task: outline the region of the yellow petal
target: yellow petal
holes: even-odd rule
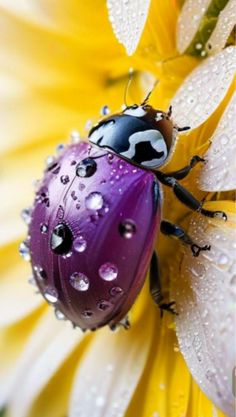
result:
[[[207,219],[197,214],[193,215],[189,234],[199,245],[210,244],[211,250],[200,254],[199,258],[194,258],[188,248],[185,252],[181,266],[181,277],[173,277],[173,296],[177,303],[177,308],[179,315],[176,319],[177,333],[181,351],[183,354],[192,374],[202,389],[213,402],[229,416],[233,416],[233,409],[234,399],[232,391],[232,370],[234,366],[235,354],[235,344],[228,341],[235,339],[234,316],[236,301],[236,288],[235,273],[236,269],[235,258],[235,205],[231,202],[213,202],[206,204],[206,208],[216,210],[224,209],[228,215],[228,221],[224,222],[216,219]]]

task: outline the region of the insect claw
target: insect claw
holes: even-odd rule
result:
[[[163,318],[164,311],[167,311],[174,315],[178,315],[178,314],[174,308],[172,306],[176,305],[176,302],[174,301],[172,301],[168,303],[163,303],[159,305],[160,310],[161,318]]]
[[[206,245],[202,247],[196,244],[192,244],[191,247],[192,252],[194,257],[198,257],[201,251],[208,251],[212,248],[211,247],[210,245]]]

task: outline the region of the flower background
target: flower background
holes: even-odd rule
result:
[[[4,103],[1,109],[0,174],[1,203],[0,207],[1,225],[0,242],[1,246],[0,315],[1,336],[0,341],[0,403],[5,417],[67,417],[129,416],[141,417],[224,416],[217,406],[232,416],[231,376],[228,371],[233,362],[233,325],[232,320],[235,303],[235,286],[232,263],[219,267],[217,263],[219,253],[215,250],[210,260],[201,259],[201,263],[217,266],[222,286],[227,283],[225,292],[211,285],[212,272],[206,273],[203,287],[209,285],[211,291],[208,299],[202,297],[194,299],[195,307],[191,310],[191,298],[184,298],[192,279],[191,270],[195,261],[178,243],[161,236],[156,240],[167,297],[171,286],[173,295],[183,309],[176,324],[180,345],[177,340],[173,318],[166,315],[161,322],[158,310],[150,299],[147,283],[131,311],[131,328],[128,332],[120,331],[114,334],[105,328],[93,334],[83,334],[73,329],[69,322],[57,322],[51,309],[27,282],[31,268],[19,258],[17,247],[27,231],[19,216],[23,207],[29,206],[33,199],[33,180],[41,177],[45,158],[55,152],[56,145],[69,139],[70,131],[77,130],[86,138],[85,125],[88,119],[97,122],[101,106],[107,103],[113,112],[121,107],[129,68],[134,67],[135,74],[129,90],[128,102],[140,102],[156,78],[160,80],[150,100],[154,107],[166,110],[179,87],[194,68],[199,67],[202,58],[187,54],[179,57],[176,45],[176,28],[180,11],[180,2],[168,0],[152,1],[147,21],[136,52],[129,57],[113,35],[105,1],[99,0],[85,2],[72,0],[15,2],[11,0],[0,0],[0,19],[2,28],[0,65],[1,71],[1,95]],[[232,188],[208,192],[200,191],[198,181],[201,167],[197,167],[182,183],[199,198],[207,197],[209,207],[216,210],[224,209],[229,214],[229,223],[224,224],[218,220],[207,222],[197,219],[198,228],[192,223],[192,232],[200,240],[203,233],[210,240],[212,230],[217,228],[222,248],[234,259],[236,253],[230,251],[234,237],[235,217]],[[165,169],[171,171],[187,164],[193,155],[205,153],[220,119],[234,92],[234,85],[232,76],[224,96],[212,110],[210,116],[201,126],[187,134],[180,136],[173,158]],[[203,340],[201,334],[193,336],[202,355],[201,368],[195,369],[194,357],[189,359],[183,343],[188,336],[198,308],[204,311],[207,304],[210,326],[214,331],[213,339],[206,333]],[[188,209],[175,200],[171,191],[165,189],[164,217],[188,227],[192,215]],[[208,353],[218,375],[210,374],[208,385],[204,384],[204,367],[208,366]],[[223,333],[216,327],[220,317],[226,328]],[[230,246],[224,247],[222,235]],[[191,370],[197,380],[197,385],[189,370],[192,364]],[[200,318],[199,326],[207,321]],[[217,304],[211,303],[214,296]]]

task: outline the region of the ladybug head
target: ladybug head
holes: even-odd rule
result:
[[[177,130],[170,118],[171,112],[166,113],[160,110],[157,110],[144,102],[140,105],[135,104],[131,106],[127,106],[121,113],[115,114],[105,118],[92,128],[89,134],[89,138],[90,142],[97,145],[102,148],[107,148],[111,150],[115,153],[137,165],[147,169],[156,169],[164,165],[168,158],[174,142]]]

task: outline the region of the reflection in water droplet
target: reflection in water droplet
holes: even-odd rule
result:
[[[111,281],[117,278],[118,273],[118,269],[117,268],[114,264],[108,262],[104,264],[99,268],[99,276],[106,281]]]
[[[74,241],[73,246],[76,252],[80,252],[78,253],[84,252],[87,246],[87,241],[83,238],[84,237],[80,235],[80,236],[77,237]]]
[[[46,300],[50,303],[56,303],[58,300],[58,294],[57,290],[53,287],[52,286],[48,286],[48,288],[47,286],[44,292],[44,296]]]
[[[70,229],[66,224],[62,223],[61,223],[54,227],[54,228],[52,232],[50,242],[50,246],[53,252],[59,255],[67,254],[70,250],[72,245],[73,239],[72,233]]]
[[[129,219],[125,219],[127,220],[122,221],[119,226],[119,231],[122,237],[126,238],[127,239],[131,239],[136,231],[136,227],[135,223],[131,220]]]
[[[58,320],[66,320],[66,316],[57,308],[55,310],[55,315]]]
[[[121,296],[123,293],[123,289],[121,287],[115,286],[117,287],[112,287],[110,290],[110,294],[112,297]]]
[[[30,261],[31,258],[28,243],[27,241],[24,241],[20,243],[19,248],[19,252],[22,257],[25,261]]]
[[[102,193],[96,192],[91,192],[85,199],[85,205],[87,209],[94,210],[98,210],[102,208],[103,204],[103,198],[101,194]]]
[[[72,287],[77,290],[80,291],[87,291],[89,287],[89,279],[83,273],[79,272],[80,273],[76,272],[71,275],[69,280]]]
[[[107,311],[106,310],[112,307],[112,305],[109,301],[105,300],[100,300],[97,304],[99,309],[103,311]]]
[[[21,213],[21,217],[26,224],[29,225],[31,221],[31,209],[29,208],[25,208],[27,209],[23,209]]]
[[[42,234],[46,234],[48,230],[48,226],[44,223],[43,222],[40,226],[40,230]]]
[[[61,183],[65,185],[70,181],[69,176],[67,175],[62,175],[60,178]]]
[[[97,165],[96,161],[92,158],[87,158],[79,162],[79,163],[76,168],[76,175],[83,178],[86,177],[91,177],[95,173],[97,169]]]
[[[100,114],[104,116],[109,114],[110,112],[110,110],[108,106],[106,105],[105,105],[101,108],[100,113]]]

